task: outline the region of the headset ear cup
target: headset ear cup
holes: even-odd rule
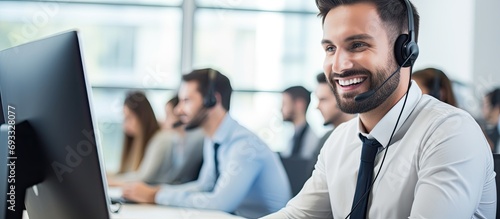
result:
[[[209,94],[204,98],[203,103],[204,101],[204,105],[206,108],[210,108],[214,106],[215,106],[217,101],[214,94]]]
[[[203,98],[203,104],[205,108],[210,108],[215,106],[217,102],[217,100],[215,96],[215,86],[217,74],[216,70],[212,69],[207,69],[208,71],[208,86],[206,95]]]
[[[407,67],[411,65],[411,63],[410,61],[405,64],[404,66],[402,65],[407,57],[407,55],[405,51],[405,45],[407,42],[407,41],[409,38],[408,34],[402,34],[400,35],[399,35],[395,42],[394,47],[394,52],[396,60],[398,65],[403,67]]]

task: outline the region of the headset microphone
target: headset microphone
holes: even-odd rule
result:
[[[406,58],[406,59],[403,63],[403,64],[398,67],[395,72],[394,72],[379,86],[375,89],[370,90],[366,92],[360,94],[354,97],[354,99],[356,102],[360,102],[370,97],[381,88],[382,88],[384,84],[390,80],[396,73],[400,71],[401,67],[405,65],[410,59],[413,56],[411,55]]]

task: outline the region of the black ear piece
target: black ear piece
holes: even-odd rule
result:
[[[404,0],[407,8],[408,20],[408,34],[400,34],[396,40],[394,46],[394,53],[396,61],[399,66],[396,71],[389,76],[381,85],[376,88],[357,95],[353,98],[357,102],[362,101],[370,97],[377,91],[392,77],[397,73],[400,72],[401,67],[408,67],[412,66],[417,58],[419,53],[419,49],[416,41],[414,29],[413,11],[409,0]]]
[[[206,94],[203,99],[203,104],[205,108],[210,108],[216,105],[217,101],[215,95],[215,82],[217,75],[216,76],[217,72],[213,69],[208,69],[208,89]]]
[[[394,51],[396,60],[398,64],[402,67],[409,67],[413,65],[418,56],[419,52],[419,48],[416,40],[414,28],[414,24],[413,11],[411,5],[408,0],[404,0],[407,9],[408,21],[408,34],[403,34],[399,35],[395,42],[394,47]]]
[[[404,67],[408,67],[410,63],[410,62],[405,63],[405,65],[403,65],[403,64],[407,57],[405,55],[404,49],[404,45],[407,41],[408,37],[409,38],[407,34],[402,34],[400,35],[399,35],[395,42],[394,48],[394,52],[396,60],[398,65]]]

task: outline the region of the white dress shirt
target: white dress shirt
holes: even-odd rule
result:
[[[313,173],[299,194],[290,201],[285,208],[265,218],[344,218],[350,213],[356,186],[362,144],[357,133],[362,133],[369,138],[375,138],[385,147],[377,153],[374,177],[379,169],[386,148],[387,156],[380,173],[373,186],[369,199],[367,218],[383,219],[422,218],[430,219],[495,218],[496,210],[496,189],[494,167],[491,151],[481,130],[473,118],[464,111],[441,102],[427,95],[422,95],[416,83],[412,81],[406,105],[390,147],[386,147],[398,116],[403,105],[404,97],[381,119],[369,134],[365,133],[358,117],[344,123],[334,130],[321,151]]]

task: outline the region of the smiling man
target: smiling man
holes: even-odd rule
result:
[[[419,21],[418,13],[408,0],[316,0],[323,22],[324,72],[333,90],[340,109],[347,113],[358,113],[358,117],[343,124],[336,128],[322,149],[312,175],[298,195],[288,202],[287,207],[265,218],[349,218],[353,219],[370,218],[424,218],[428,219],[459,218],[495,218],[496,208],[496,188],[492,156],[487,142],[478,125],[470,115],[463,111],[423,94],[417,84],[410,80],[411,67],[418,54],[417,37]]]

